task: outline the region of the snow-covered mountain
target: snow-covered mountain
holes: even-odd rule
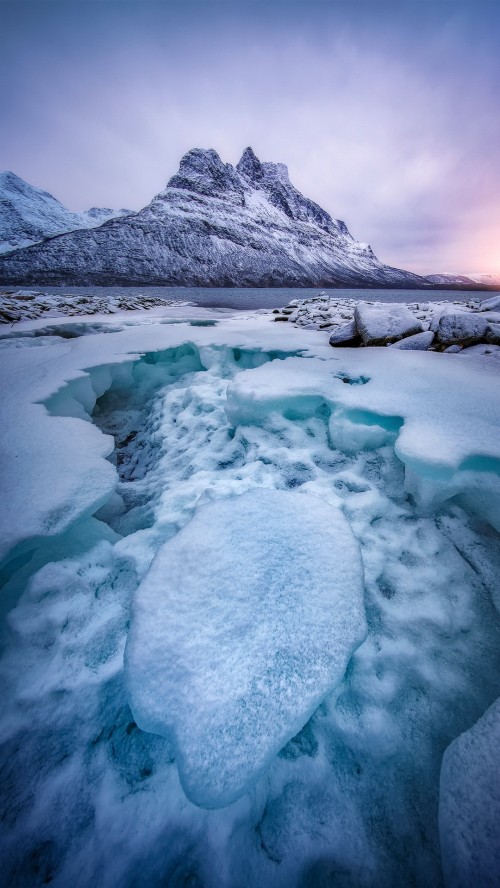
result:
[[[480,273],[472,273],[467,275],[470,279],[476,283],[483,285],[487,287],[496,288],[500,288],[500,273],[496,274]]]
[[[0,281],[21,284],[158,284],[200,286],[326,286],[342,285],[416,287],[431,286],[423,277],[381,264],[368,245],[355,241],[342,221],[334,219],[314,202],[304,197],[290,182],[287,169],[283,164],[262,163],[248,147],[236,167],[223,163],[214,150],[193,149],[182,158],[178,173],[171,178],[166,188],[138,213],[106,221],[97,228],[57,235],[39,244],[15,251],[0,259]]]
[[[124,209],[116,210],[104,208],[95,208],[81,212],[70,212],[52,195],[29,184],[12,172],[2,172],[0,176],[0,253],[29,246],[46,238],[78,229],[98,226],[108,219],[128,214],[130,211]]]

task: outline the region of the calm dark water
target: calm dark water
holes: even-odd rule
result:
[[[283,306],[293,299],[302,299],[318,295],[321,289],[293,288],[224,288],[152,287],[71,287],[67,286],[51,287],[42,286],[40,292],[62,296],[68,294],[96,296],[102,298],[108,294],[113,297],[144,294],[182,301],[188,301],[200,306],[248,309],[271,308]],[[446,300],[465,302],[471,299],[485,299],[492,295],[492,291],[435,290],[359,289],[325,289],[321,291],[334,298],[390,302],[433,302]],[[36,286],[24,288],[37,290]],[[13,291],[20,288],[7,288]]]

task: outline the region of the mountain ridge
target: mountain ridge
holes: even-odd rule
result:
[[[138,212],[105,220],[96,227],[57,233],[36,244],[0,256],[0,282],[19,284],[226,286],[280,286],[305,287],[328,286],[432,288],[433,283],[424,277],[380,263],[369,245],[354,240],[343,220],[333,219],[328,212],[293,187],[285,164],[260,161],[249,146],[235,167],[224,163],[214,149],[192,149],[183,156],[176,174],[170,178],[165,188]]]
[[[70,211],[50,193],[31,185],[11,171],[0,172],[0,255],[38,243],[49,237],[79,229],[97,226],[109,219],[128,214],[129,210],[92,207],[88,210],[77,212]]]

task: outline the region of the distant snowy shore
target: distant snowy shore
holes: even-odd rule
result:
[[[355,347],[361,345],[389,345],[403,349],[480,352],[497,356],[500,352],[500,295],[493,295],[486,299],[472,298],[436,301],[422,300],[394,304],[369,297],[373,295],[370,291],[356,291],[356,297],[344,298],[321,291],[309,297],[293,299],[281,308],[257,309],[258,315],[270,315],[275,322],[286,322],[306,329],[328,332],[330,345],[340,347]],[[130,293],[104,288],[90,293],[47,292],[26,289],[0,294],[0,324],[9,324],[45,318],[104,316],[127,312],[147,311],[177,313],[182,317],[184,308],[197,312],[201,309],[188,299],[181,300],[148,292]]]

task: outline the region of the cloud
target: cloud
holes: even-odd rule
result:
[[[500,256],[496,246],[500,176],[496,154],[500,138],[500,116],[497,111],[500,70],[494,37],[500,18],[494,4],[382,2],[236,3],[210,2],[158,3],[28,3],[2,4],[4,45],[0,56],[5,89],[2,112],[4,136],[0,164],[51,191],[73,209],[95,204],[139,208],[174,174],[182,154],[193,146],[214,147],[225,160],[235,163],[248,143],[262,159],[286,162],[296,186],[347,223],[355,236],[370,243],[382,260],[419,271],[466,270],[500,271]]]

